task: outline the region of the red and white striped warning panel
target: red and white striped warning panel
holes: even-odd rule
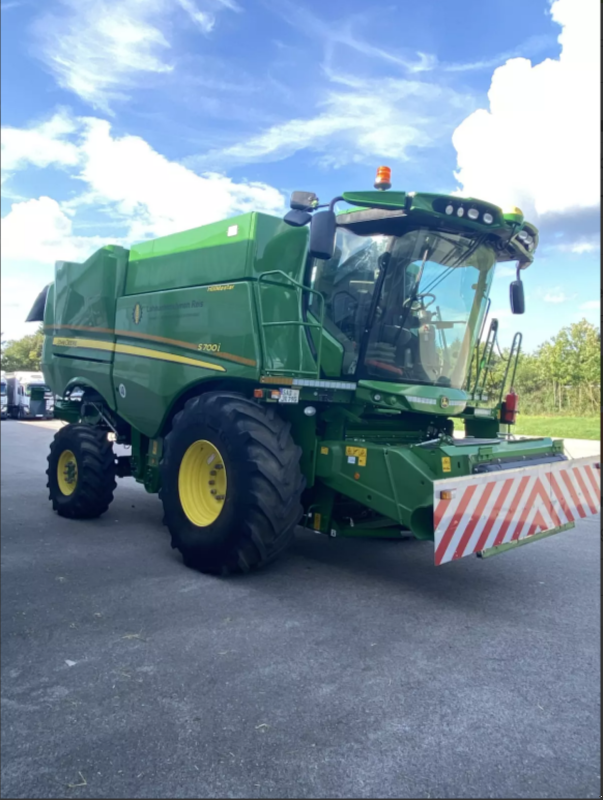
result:
[[[519,540],[599,513],[601,503],[600,480],[600,456],[595,456],[492,473],[488,473],[434,481],[434,528],[435,564],[439,565],[496,546]]]

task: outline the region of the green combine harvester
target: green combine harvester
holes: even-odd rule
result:
[[[497,262],[517,262],[517,279],[509,284],[512,311],[525,312],[521,272],[533,262],[539,234],[516,207],[507,214],[488,202],[455,196],[390,191],[390,169],[378,168],[375,190],[347,192],[322,206],[312,192],[294,192],[285,219],[254,212],[139,244],[128,250],[110,244],[82,263],[57,262],[55,280],[38,297],[27,320],[44,322],[43,373],[56,396],[55,417],[68,423],[55,434],[48,459],[48,486],[53,507],[64,518],[87,519],[104,514],[112,500],[117,478],[131,476],[161,498],[165,523],[186,564],[207,573],[246,572],[271,561],[286,549],[298,525],[331,537],[415,538],[434,542],[436,565],[474,553],[484,557],[571,527],[600,508],[600,466],[597,459],[567,460],[561,440],[516,438],[510,433],[517,414],[517,396],[511,388],[522,336],[515,336],[501,395],[489,399],[485,392],[498,327],[495,319],[485,331],[491,285]],[[453,437],[453,418],[464,420],[464,438]],[[116,456],[113,443],[129,446],[132,454]]]

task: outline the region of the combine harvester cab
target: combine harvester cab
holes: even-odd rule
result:
[[[539,234],[516,207],[507,212],[484,200],[390,190],[390,170],[379,168],[373,191],[346,192],[322,206],[311,192],[294,192],[285,220],[255,212],[140,244],[129,250],[107,245],[82,264],[58,262],[55,282],[42,291],[27,319],[44,321],[43,369],[46,381],[58,398],[54,416],[69,423],[57,433],[49,455],[48,478],[53,508],[65,518],[99,517],[112,501],[116,478],[130,476],[160,495],[172,542],[189,565],[208,573],[248,571],[272,561],[286,549],[297,524],[329,537],[416,538],[433,542],[437,566],[473,553],[485,556],[561,531],[599,510],[599,459],[567,460],[562,443],[549,438],[517,439],[511,434],[519,401],[511,386],[522,339],[515,337],[498,399],[488,400],[486,386],[498,326],[494,319],[482,345],[496,263],[514,261],[518,272],[510,287],[512,312],[524,313],[522,273],[533,261]],[[112,441],[131,446],[131,455],[114,457]],[[464,438],[454,437],[454,418],[464,421]]]

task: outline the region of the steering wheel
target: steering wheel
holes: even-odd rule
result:
[[[436,296],[432,293],[422,293],[414,296],[404,301],[403,307],[407,307],[410,302],[420,301],[421,308],[426,309],[430,307],[437,300]],[[431,298],[431,301],[427,303],[424,302],[424,298]]]

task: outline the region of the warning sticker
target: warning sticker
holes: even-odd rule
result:
[[[346,456],[348,456],[348,463],[355,463],[355,459],[358,458],[358,466],[366,466],[367,458],[367,449],[362,447],[346,446]],[[350,461],[350,456],[354,457],[354,461]]]
[[[451,472],[451,461],[450,457],[442,457],[442,471],[445,472]]]
[[[323,455],[327,455],[329,452],[329,448],[325,446],[322,446],[320,449],[320,453]]]

